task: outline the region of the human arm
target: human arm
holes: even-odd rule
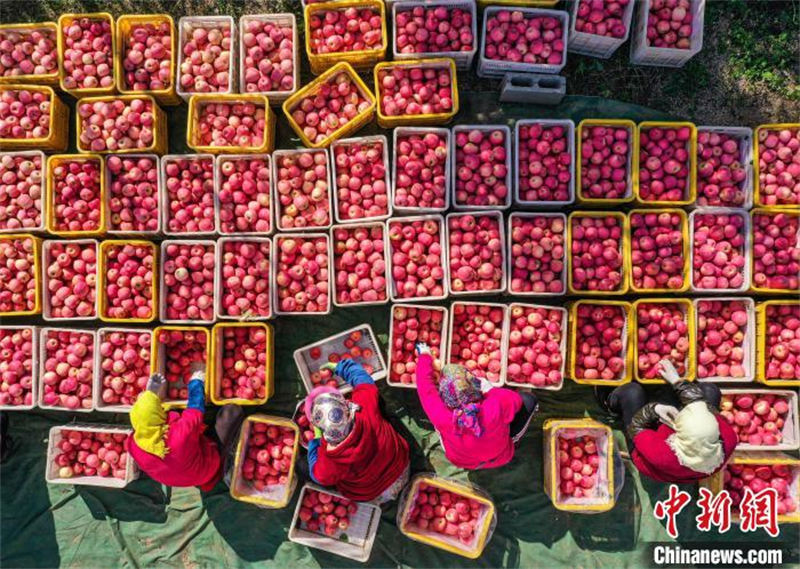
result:
[[[187,409],[194,409],[198,411],[202,414],[205,410],[205,396],[204,392],[205,386],[205,372],[200,369],[196,369],[192,374],[191,378],[188,384],[188,396]]]
[[[336,375],[340,377],[352,387],[364,384],[375,384],[374,380],[359,363],[351,359],[344,359],[335,364],[329,363],[322,366],[322,369],[330,369]]]
[[[322,431],[318,428],[314,426],[314,438],[309,442],[307,452],[307,457],[309,469],[309,474],[313,482],[319,483],[314,474],[314,469],[318,459],[318,454],[322,436]]]
[[[310,441],[308,447],[308,453],[309,474],[314,482],[323,486],[334,486],[340,479],[338,466],[330,462],[325,454],[321,449],[322,441],[322,431],[315,428],[315,438]]]
[[[417,392],[424,411],[434,425],[438,429],[442,426],[451,424],[452,418],[452,412],[443,402],[439,394],[438,389],[434,381],[434,376],[435,372],[433,364],[433,359],[430,353],[420,353],[417,360],[416,375],[416,380]]]

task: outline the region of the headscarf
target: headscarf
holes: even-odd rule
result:
[[[719,423],[704,401],[696,401],[684,407],[678,414],[673,422],[674,434],[670,435],[666,442],[674,452],[682,465],[696,472],[710,474],[716,471],[724,461],[724,453],[720,439]]]
[[[321,430],[326,441],[330,444],[335,445],[339,444],[348,436],[352,429],[355,421],[355,413],[360,407],[348,401],[344,397],[337,389],[325,385],[312,390],[306,398],[305,407],[306,414],[311,424]]]
[[[153,391],[143,391],[131,409],[130,414],[131,423],[134,430],[134,440],[138,447],[144,451],[162,458],[168,453],[169,449],[166,445],[166,436],[168,429],[166,412],[162,405],[161,399]]]
[[[452,421],[459,433],[464,429],[470,430],[476,437],[482,436],[482,428],[478,419],[483,397],[479,380],[463,366],[448,364],[442,368],[438,388],[440,397],[447,407],[453,410]]]

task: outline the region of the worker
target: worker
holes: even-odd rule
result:
[[[379,393],[374,381],[360,364],[350,359],[343,359],[336,364],[328,363],[322,368],[330,370],[353,388],[348,401],[335,387],[321,386],[311,390],[305,401],[305,412],[316,436],[308,444],[308,463],[310,475],[313,481],[323,486],[332,487],[347,498],[357,501],[372,501],[379,504],[395,499],[408,481],[410,464],[408,443],[383,416],[379,407]]]
[[[416,346],[418,356],[416,370],[416,383],[418,395],[423,409],[439,434],[446,456],[455,466],[466,469],[481,469],[496,468],[506,464],[513,458],[516,444],[526,432],[538,408],[537,398],[532,394],[492,386],[488,381],[476,377],[464,367],[459,365],[447,365],[443,367],[437,384],[435,377],[434,363],[429,346],[419,342]]]
[[[734,451],[739,439],[733,429],[719,413],[721,394],[717,386],[710,383],[693,383],[681,379],[670,361],[662,360],[659,364],[659,372],[671,388],[655,400],[650,401],[643,387],[637,383],[630,383],[616,388],[605,396],[601,390],[597,391],[602,406],[613,413],[621,415],[632,461],[641,473],[655,480],[670,483],[689,483],[708,477],[721,469]]]

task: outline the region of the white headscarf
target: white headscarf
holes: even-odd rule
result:
[[[696,401],[684,407],[678,414],[673,422],[674,433],[667,439],[667,443],[675,453],[681,465],[694,471],[706,474],[710,474],[716,471],[722,464],[724,460],[723,446],[721,441],[718,421],[708,408],[704,401]]]

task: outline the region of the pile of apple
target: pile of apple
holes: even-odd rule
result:
[[[389,346],[391,366],[389,372],[389,382],[413,386],[416,382],[416,366],[417,356],[415,352],[415,346],[417,342],[425,343],[430,347],[432,357],[435,361],[442,358],[445,310],[440,308],[432,307],[417,307],[409,305],[393,305],[392,310],[392,325],[389,335]]]
[[[213,233],[215,229],[214,180],[214,159],[209,157],[188,156],[180,158],[172,158],[163,162],[165,189],[167,193],[166,227],[163,229],[169,234],[194,233]]]
[[[334,263],[334,286],[337,302],[341,304],[356,304],[364,302],[380,302],[387,299],[385,246],[383,225],[378,224],[367,226],[340,226],[333,231]]]
[[[743,301],[729,300],[703,300],[697,303],[697,378],[722,377],[735,380],[745,378],[747,371],[746,353],[744,347],[749,324],[748,319],[747,308]]]
[[[467,206],[502,207],[510,203],[509,175],[511,156],[506,150],[506,134],[502,129],[489,127],[473,128],[469,129],[456,127],[453,133],[455,140],[455,161],[456,168],[454,201],[456,205]]]
[[[307,353],[309,359],[308,364],[311,371],[310,378],[313,386],[324,385],[332,387],[338,387],[345,384],[344,380],[340,382],[330,369],[318,369],[325,363],[337,363],[342,360],[351,359],[360,364],[364,369],[370,375],[378,369],[380,365],[375,352],[361,330],[356,330],[349,333],[343,340],[336,338],[342,343],[325,346],[326,357],[324,362],[320,361],[323,357],[323,347],[315,346],[309,349]]]
[[[693,158],[690,154],[691,129],[687,126],[677,126],[673,127],[658,127],[640,128],[639,133],[640,152],[639,157],[639,197],[644,201],[680,202],[687,199],[690,185],[690,163]]]
[[[338,539],[346,541],[346,534],[339,532],[344,532],[350,527],[350,517],[356,514],[358,510],[358,504],[348,499],[323,492],[306,488],[304,493],[299,512],[299,527],[313,533],[320,533],[330,537],[340,534]]]
[[[40,403],[45,406],[72,409],[80,409],[91,410],[93,405],[92,396],[94,361],[94,351],[95,336],[93,331],[73,331],[62,329],[51,329],[43,333],[40,339],[44,344],[44,361],[40,363]]]
[[[330,168],[327,150],[303,150],[281,153],[276,159],[275,184],[278,203],[277,224],[279,229],[286,230],[321,227],[325,228],[331,226],[331,199],[329,183]]]
[[[419,484],[417,493],[413,498],[413,502],[408,509],[407,517],[403,521],[403,528],[443,535],[447,538],[457,539],[466,546],[473,546],[485,511],[485,506],[478,501],[465,495],[449,491],[423,482]]]
[[[252,318],[269,318],[272,314],[270,283],[271,266],[270,261],[271,241],[257,241],[236,240],[222,242],[222,254],[219,269],[221,293],[219,300],[221,316]]]
[[[295,90],[294,80],[295,66],[300,64],[295,59],[294,31],[292,26],[265,18],[251,16],[243,19],[244,28],[242,37],[243,71],[244,85],[240,86],[245,93],[287,92]]]
[[[632,145],[631,133],[628,127],[607,125],[586,125],[581,128],[581,193],[583,197],[596,199],[620,200],[629,196],[630,185],[629,157]]]
[[[639,377],[647,379],[655,379],[660,377],[658,362],[666,358],[673,363],[679,376],[685,377],[687,370],[689,346],[689,334],[687,316],[678,303],[644,303],[639,305],[637,311],[637,343],[638,357],[637,362]]]
[[[393,182],[395,207],[402,208],[434,209],[445,210],[449,176],[448,161],[449,133],[429,132],[427,133],[407,133],[397,135],[394,151],[394,178]]]
[[[217,395],[226,400],[234,399],[257,400],[266,398],[266,376],[267,356],[266,331],[260,326],[238,327],[225,326],[221,331],[221,353],[218,361],[221,366],[218,377],[220,382]]]
[[[783,430],[789,411],[789,399],[771,393],[761,394],[724,394],[720,403],[721,414],[732,427],[738,436],[739,442],[757,446],[774,446],[780,444],[783,440]]]
[[[43,164],[42,155],[37,152],[21,154],[5,153],[0,159],[0,231],[13,230],[32,230],[44,226],[43,219]]]
[[[470,10],[459,7],[450,7],[443,5],[429,7],[418,5],[406,10],[397,10],[394,23],[395,27],[395,47],[398,54],[444,53],[451,52],[470,52],[476,46],[472,31],[473,14]]]
[[[381,111],[386,116],[413,116],[449,113],[454,109],[453,78],[449,67],[438,68],[399,62],[390,67],[383,68],[378,71],[376,88]]]
[[[101,179],[102,163],[100,159],[75,157],[75,159],[66,159],[56,164],[52,169],[52,208],[53,214],[52,227],[54,231],[95,233],[101,230],[101,214],[103,206],[101,192]]]
[[[577,307],[576,335],[574,348],[575,352],[575,372],[576,378],[592,380],[616,381],[624,378],[626,374],[626,339],[623,334],[626,323],[626,314],[621,306],[585,303]]]
[[[684,241],[683,236],[684,220],[676,210],[647,213],[631,213],[630,218],[631,240],[631,271],[632,287],[641,290],[666,289],[678,290],[684,286],[684,269],[688,260],[684,255]]]
[[[739,507],[743,497],[744,488],[749,487],[755,495],[766,488],[774,488],[778,494],[776,510],[778,515],[792,514],[798,510],[798,499],[791,486],[796,485],[797,475],[797,467],[783,464],[728,464],[723,472],[724,489],[728,491],[732,500],[734,513],[738,513]]]
[[[25,89],[5,88],[0,92],[0,139],[37,139],[50,137],[50,117],[51,102],[49,93]]]
[[[343,9],[334,9],[322,11],[317,11],[310,15],[307,28],[310,32],[308,42],[312,54],[316,55],[377,50],[383,48],[382,20],[380,12],[376,9],[371,7],[350,7]]]
[[[501,291],[505,285],[505,260],[503,250],[503,239],[502,216],[489,215],[457,214],[448,217],[448,259],[450,270],[450,290],[454,292],[478,292]]]
[[[112,477],[122,480],[126,479],[128,462],[131,458],[124,446],[129,434],[120,432],[99,432],[64,429],[60,431],[60,440],[55,444],[60,453],[55,455],[54,461],[58,468],[57,478],[72,478],[86,476]]]
[[[306,415],[304,409],[303,401],[298,405],[293,416],[293,420],[297,425],[300,431],[300,445],[307,449],[308,444],[314,437],[314,431],[307,416]]]
[[[56,31],[49,27],[18,30],[11,29],[0,30],[0,76],[8,78],[23,76],[39,76],[50,75],[58,72],[57,44]]]
[[[271,157],[222,157],[218,165],[218,186],[216,190],[219,208],[219,230],[221,234],[250,233],[268,233],[272,230],[271,201]]]
[[[572,288],[581,291],[616,291],[624,288],[623,281],[624,272],[623,261],[623,222],[620,218],[610,215],[603,217],[592,217],[579,215],[572,218],[571,233],[571,244]]]
[[[36,395],[33,391],[34,339],[34,329],[30,327],[19,327],[15,328],[0,328],[0,407],[7,406],[32,406]]]
[[[549,16],[532,15],[528,17],[521,10],[510,10],[502,9],[487,17],[485,24],[484,51],[483,55],[486,59],[536,65],[561,65],[566,57],[566,32],[560,18]]]
[[[765,373],[766,379],[800,380],[800,304],[788,302],[776,305],[767,305],[766,314],[765,346],[767,354]]]
[[[164,20],[157,23],[148,22],[132,24],[122,42],[123,52],[120,56],[123,71],[122,76],[125,90],[140,91],[160,91],[172,87],[172,27],[169,21]]]
[[[692,0],[651,0],[646,26],[646,32],[647,42],[649,46],[658,48],[687,49],[691,48],[691,38],[693,26],[692,5]]]
[[[504,364],[502,360],[502,344],[505,313],[503,308],[497,306],[476,304],[466,304],[455,302],[452,306],[452,336],[450,340],[449,363],[462,365],[475,375],[484,378],[495,385],[501,381]]]
[[[102,406],[132,406],[141,392],[145,390],[150,374],[150,353],[152,338],[152,332],[148,330],[138,331],[130,330],[107,330],[99,332],[99,366],[98,370],[101,388]]]
[[[188,384],[191,378],[193,364],[202,364],[207,367],[208,356],[206,352],[207,332],[174,328],[168,328],[160,331],[156,339],[157,343],[163,347],[163,359],[160,363],[159,372],[163,374],[167,382],[167,394],[166,401],[184,401],[188,399]]]
[[[44,249],[45,253],[44,294],[45,314],[53,319],[90,318],[96,317],[97,279],[97,244],[93,241],[49,241]]]
[[[561,347],[564,336],[567,332],[563,327],[564,315],[562,311],[545,307],[529,306],[512,304],[510,310],[510,323],[506,383],[530,385],[535,388],[559,388],[563,382],[562,369],[564,358]]]
[[[33,311],[36,305],[38,275],[35,270],[35,250],[37,246],[32,238],[4,237],[0,239],[0,313],[29,312]]]
[[[530,214],[512,216],[510,241],[511,271],[509,289],[510,293],[550,293],[557,294],[565,292],[564,281],[565,243],[565,225],[563,217]]]
[[[355,140],[334,143],[332,156],[335,164],[335,186],[338,216],[341,221],[386,217],[389,213],[389,193],[387,181],[388,164],[384,162],[384,143],[381,139],[365,142]]]
[[[130,157],[113,155],[108,157],[106,163],[108,170],[108,230],[128,233],[135,232],[156,233],[159,229],[159,166],[158,159],[155,155]]]
[[[70,90],[95,89],[114,89],[114,69],[113,20],[109,17],[90,18],[85,16],[65,19],[60,31],[64,54],[59,58],[63,75],[61,80],[64,88]]]
[[[692,269],[693,273],[693,287],[701,289],[739,289],[743,286],[745,279],[744,271],[746,258],[745,243],[745,218],[743,213],[699,213],[694,216]]]
[[[786,128],[778,130],[763,129],[759,131],[759,172],[758,189],[762,205],[770,206],[791,205],[800,205],[800,128]]]
[[[761,213],[753,215],[753,260],[753,285],[760,288],[789,290],[796,291],[800,290],[800,215],[783,212]]]
[[[199,145],[223,148],[230,147],[261,148],[264,144],[267,116],[268,109],[258,104],[250,102],[236,102],[232,103],[224,102],[209,102],[199,106],[195,130],[192,134],[195,143]]]
[[[109,101],[102,100],[91,103],[78,103],[77,110],[80,120],[78,132],[78,148],[83,151],[99,152],[137,149],[144,150],[152,148],[156,126],[155,108],[151,99],[137,98],[127,100],[116,98]]]
[[[620,39],[625,37],[627,30],[624,20],[624,15],[630,0],[616,0],[608,2],[604,0],[579,0],[575,14],[575,31],[583,33]]]
[[[215,276],[215,243],[174,242],[162,243],[163,277],[163,288],[160,292],[164,308],[163,321],[195,321],[214,322]]]
[[[155,316],[155,309],[153,294],[153,284],[156,277],[154,270],[156,251],[156,245],[117,244],[104,248],[105,260],[105,287],[101,294],[105,294],[106,303],[104,316],[115,319],[135,318],[140,319],[149,319]]]
[[[224,22],[204,23],[190,19],[183,24],[184,43],[182,53],[178,54],[179,62],[179,70],[178,81],[184,93],[199,93],[228,92],[232,91],[233,77],[231,65],[233,42],[231,24]]]
[[[262,492],[273,486],[286,486],[289,482],[289,475],[294,459],[294,448],[296,437],[296,431],[290,427],[270,424],[254,420],[250,424],[245,453],[245,458],[241,466],[241,473],[244,479],[258,492]]]
[[[598,452],[598,441],[596,437],[589,435],[584,435],[573,437],[568,437],[561,435],[558,440],[559,449],[558,456],[558,482],[559,494],[557,499],[561,502],[576,498],[590,501],[601,497],[598,470],[601,464],[601,458]]]
[[[277,292],[278,309],[284,313],[303,313],[326,312],[330,307],[329,264],[329,243],[327,235],[317,237],[287,236],[277,236],[275,243],[277,258],[275,280]]]
[[[740,161],[745,142],[742,138],[735,135],[698,130],[697,151],[697,205],[702,206],[737,207],[744,207],[749,189],[744,186],[748,174]]]
[[[394,288],[394,297],[399,299],[441,297],[445,295],[442,224],[440,219],[393,219],[388,222],[388,234],[391,250],[391,275]]]

